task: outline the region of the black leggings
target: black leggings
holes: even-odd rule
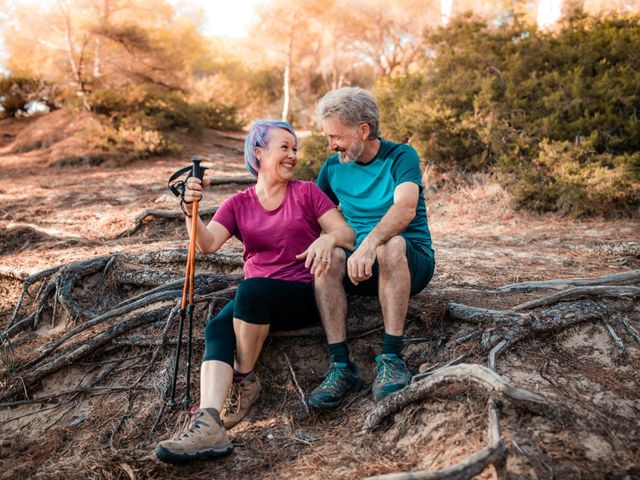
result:
[[[267,278],[249,278],[241,282],[238,287],[235,299],[231,301],[214,317],[209,319],[205,327],[205,349],[203,361],[218,360],[227,363],[233,367],[234,356],[236,341],[233,325],[233,317],[252,324],[269,325],[271,331],[300,329],[319,322],[319,315],[316,306],[313,285],[299,282]]]

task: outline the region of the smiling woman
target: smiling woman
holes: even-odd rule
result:
[[[216,251],[233,235],[244,244],[244,279],[238,287],[236,297],[217,315],[209,320],[205,329],[205,352],[201,372],[200,408],[191,427],[178,438],[160,442],[156,449],[157,457],[164,462],[181,462],[202,458],[214,458],[231,453],[233,447],[225,431],[243,420],[260,394],[261,384],[253,370],[269,330],[294,330],[320,322],[314,296],[313,281],[328,270],[334,247],[351,248],[356,237],[330,199],[312,182],[293,180],[293,170],[297,161],[297,137],[292,127],[284,121],[261,120],[254,123],[246,137],[245,160],[247,168],[257,179],[256,185],[230,197],[221,205],[207,226],[198,217],[195,222],[197,247],[200,251],[212,253]],[[196,178],[189,178],[184,198],[189,216],[192,203],[203,198],[203,184]],[[187,225],[190,235],[192,222],[188,220]]]

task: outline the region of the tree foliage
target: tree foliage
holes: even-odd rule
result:
[[[496,172],[511,189],[518,205],[542,211],[558,211],[576,214],[637,213],[640,205],[640,172],[637,153],[640,149],[640,124],[637,113],[640,106],[640,58],[635,52],[640,41],[639,18],[607,18],[573,17],[557,33],[547,33],[514,23],[498,29],[491,28],[483,21],[467,17],[456,20],[449,27],[426,33],[425,39],[431,50],[423,59],[420,72],[411,76],[381,81],[377,86],[386,134],[397,140],[407,140],[416,146],[425,160],[442,168],[460,168],[468,171],[489,170]]]

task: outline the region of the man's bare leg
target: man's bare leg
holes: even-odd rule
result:
[[[309,394],[308,403],[311,407],[320,408],[335,408],[340,404],[347,393],[361,389],[361,385],[357,368],[349,361],[348,350],[346,343],[346,315],[347,311],[346,294],[342,283],[345,274],[346,256],[342,249],[335,249],[331,261],[330,269],[320,277],[315,279],[315,289],[316,301],[326,335],[332,359],[329,369],[322,383]]]
[[[376,251],[379,268],[379,298],[382,310],[385,332],[390,335],[399,336],[403,335],[404,327],[410,294],[410,276],[406,252],[406,244],[404,238],[400,236],[394,236],[386,243],[378,247]]]
[[[410,276],[406,252],[406,242],[401,236],[395,236],[376,250],[379,268],[379,298],[382,309],[385,331],[381,356],[376,356],[377,374],[372,389],[374,400],[378,401],[410,384],[411,376],[401,355],[402,351],[402,339],[410,292]]]
[[[327,343],[332,344],[346,341],[346,323],[347,307],[346,294],[342,283],[345,274],[346,260],[346,255],[342,249],[336,247],[333,254],[329,270],[320,277],[315,279],[315,295],[317,305],[321,319],[327,338]]]

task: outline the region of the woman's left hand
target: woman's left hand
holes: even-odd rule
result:
[[[296,255],[296,259],[300,260],[305,259],[305,268],[311,268],[311,273],[315,276],[320,276],[329,270],[331,264],[331,260],[336,241],[332,235],[328,234],[323,234],[314,241],[305,251],[300,254]]]

